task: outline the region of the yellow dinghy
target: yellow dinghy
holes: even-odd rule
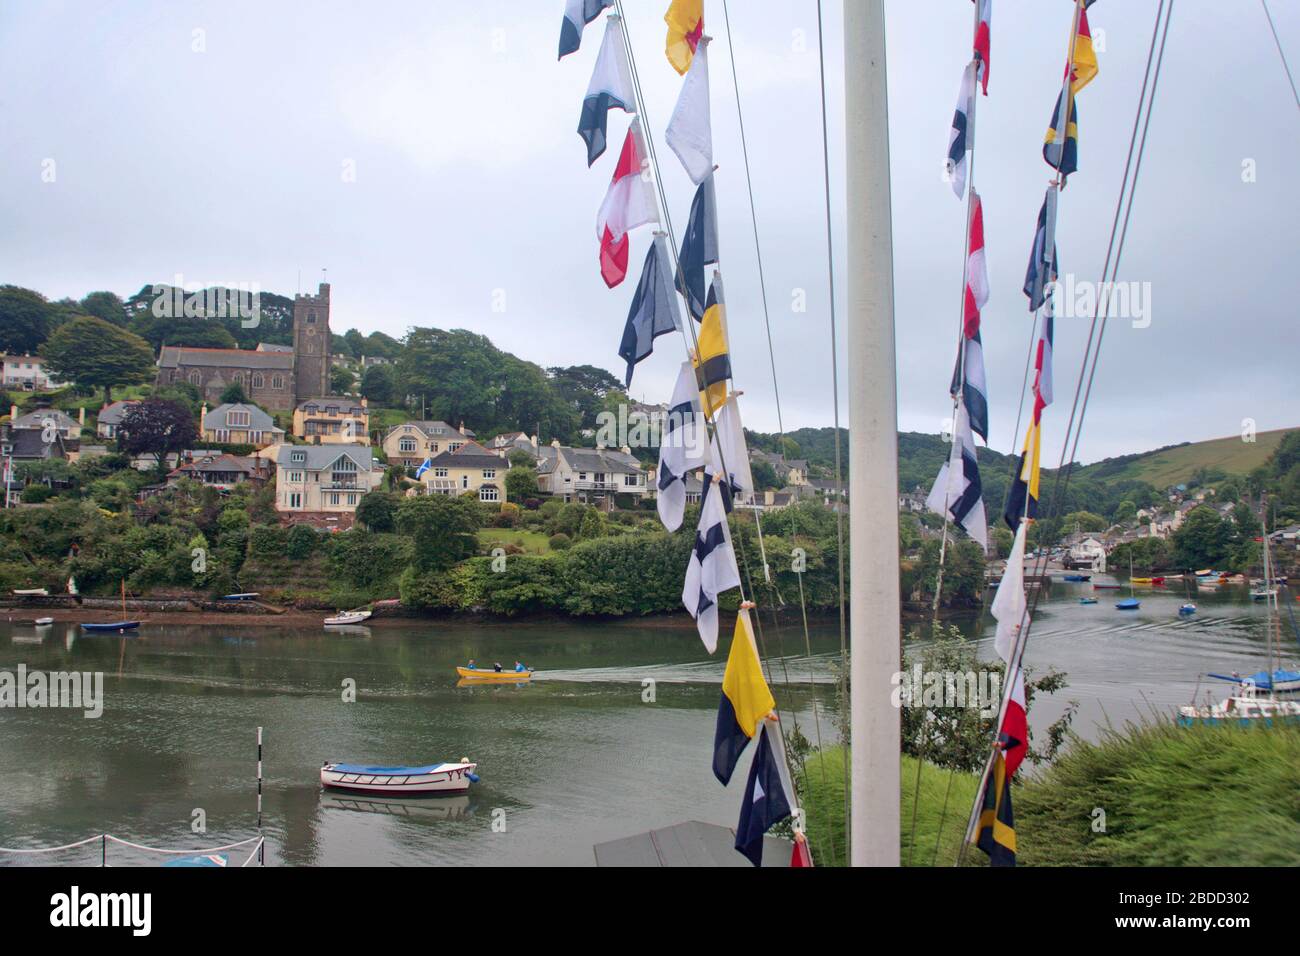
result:
[[[506,670],[499,671],[457,666],[457,673],[462,679],[485,681],[517,682],[530,680],[534,673],[533,670],[522,671]]]

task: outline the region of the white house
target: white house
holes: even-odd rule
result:
[[[626,447],[619,450],[594,448],[578,448],[563,446],[557,440],[539,449],[538,469],[540,489],[566,501],[580,501],[586,503],[611,502],[613,494],[629,494],[642,499],[649,494],[648,473]]]
[[[286,514],[353,513],[363,495],[377,487],[383,479],[383,468],[377,469],[372,449],[368,446],[338,444],[328,445],[302,445],[280,444],[265,453],[276,461],[276,510]]]

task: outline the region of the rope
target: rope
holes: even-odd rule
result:
[[[849,707],[848,669],[849,665],[845,597],[843,509],[846,501],[843,491],[843,479],[839,401],[838,355],[832,219],[831,214],[827,109],[822,1],[817,1],[819,83],[822,126],[823,168],[825,202],[830,328],[831,335],[835,473],[839,635],[841,668],[840,679],[841,707]],[[845,806],[846,859],[851,855],[851,828],[847,825],[851,809],[850,759],[843,760]]]
[[[1272,17],[1265,0],[1260,0],[1275,42],[1281,62],[1285,72],[1298,108],[1300,108],[1300,93],[1297,93],[1297,87],[1289,65]]]
[[[264,838],[257,838],[257,844],[248,857],[239,867],[242,868],[249,866],[251,862],[255,859],[264,846]]]
[[[154,847],[136,843],[118,838],[110,834],[96,834],[96,835],[71,843],[53,847],[20,849],[0,847],[0,853],[19,854],[42,854],[59,852],[96,842],[109,841],[139,850],[161,854],[186,855],[208,854],[223,850],[234,849],[255,842],[260,845],[263,841],[263,837],[254,837],[223,846],[207,848],[177,850]]]
[[[1108,274],[1117,275],[1125,242],[1161,70],[1173,4],[1170,0],[1162,28],[1160,19],[1165,10],[1165,0],[1161,0],[1154,26],[1145,75],[1134,124],[1125,171],[1111,232],[1110,245],[1114,250],[1114,265]],[[1105,284],[1111,259],[1109,250],[1102,276],[1103,295],[1094,311],[1061,456],[1052,493],[1051,505],[1054,512],[1060,512],[1063,493],[1067,490],[1097,366],[1109,308],[1108,288]],[[1008,679],[1004,690],[995,735],[967,825],[967,830],[956,861],[959,866],[964,858],[983,793],[996,755],[996,737],[1014,682]],[[1020,666],[1043,589],[1038,588],[1027,603],[1013,646],[1007,672],[1009,678]],[[1035,573],[1041,576],[1046,566],[1049,549],[1043,548],[1035,563]],[[1151,63],[1159,35],[1159,52]],[[1132,170],[1132,185],[1128,187],[1130,166]],[[1117,234],[1116,228],[1122,217],[1123,223]],[[1145,96],[1150,79],[1150,97]]]
[[[779,431],[781,462],[786,462],[786,435],[784,427],[765,279],[747,143],[734,49],[734,44],[727,0],[723,0],[724,20],[738,119],[761,297]],[[798,576],[802,624],[809,674],[816,742],[819,753],[823,750],[819,702],[812,667],[812,653],[805,597],[801,572]],[[788,671],[785,665],[784,642],[775,604],[769,602],[773,628],[776,632],[786,686],[791,686]],[[753,513],[764,570],[764,580],[768,581],[766,556],[759,510],[755,508]],[[797,537],[797,513],[791,511],[791,538]],[[827,831],[833,858],[836,851],[828,818]],[[746,557],[745,559],[751,595],[755,593]],[[761,615],[756,614],[757,628],[761,640]],[[826,787],[825,764],[822,760],[822,785]],[[774,582],[769,582],[778,599],[781,599]]]

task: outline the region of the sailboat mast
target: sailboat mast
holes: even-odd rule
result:
[[[884,0],[858,0],[844,5],[846,138],[847,276],[847,362],[849,371],[851,612],[850,691],[851,768],[850,864],[857,866],[898,866],[900,862],[900,711],[891,704],[892,678],[900,671],[900,619],[898,557],[896,372]]]

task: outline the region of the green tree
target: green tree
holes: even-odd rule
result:
[[[396,499],[394,495],[375,489],[363,496],[358,504],[356,512],[356,520],[365,526],[370,531],[380,533],[393,531],[395,527]]]
[[[1233,526],[1222,519],[1212,508],[1203,506],[1192,509],[1185,517],[1183,523],[1171,536],[1174,560],[1177,566],[1185,568],[1196,568],[1211,567],[1224,561],[1233,542]]]
[[[368,368],[363,373],[361,383],[361,394],[374,404],[387,406],[393,404],[396,393],[393,372],[389,366],[383,365],[376,365]]]
[[[538,474],[533,467],[510,467],[505,476],[505,483],[507,500],[518,503],[527,498],[536,497],[538,493]]]
[[[355,377],[351,371],[344,367],[338,366],[332,366],[329,373],[330,393],[340,395],[350,392],[355,387]]]
[[[466,499],[441,495],[425,495],[403,499],[398,506],[396,524],[401,533],[412,539],[412,568],[418,573],[444,570],[476,553],[478,548],[476,533],[481,525],[480,514],[475,502]]]
[[[2,285],[0,289],[0,350],[10,353],[23,354],[35,352],[46,339],[50,332],[54,309],[43,295],[35,291],[12,285]]]
[[[222,391],[219,401],[223,404],[245,404],[249,401],[241,382],[235,380]]]
[[[1136,519],[1137,506],[1133,501],[1125,499],[1117,505],[1113,516],[1116,523],[1125,523]]]
[[[112,402],[111,391],[114,386],[138,384],[150,381],[154,372],[153,355],[148,344],[137,336],[99,318],[87,316],[73,319],[62,326],[46,341],[41,350],[47,361],[51,373],[58,378],[88,388],[103,388],[105,404]]]
[[[1088,511],[1080,510],[1065,515],[1062,521],[1063,528],[1072,533],[1077,529],[1082,532],[1097,532],[1106,530],[1108,523],[1103,517]]]
[[[114,293],[109,291],[96,291],[88,294],[80,301],[80,309],[86,313],[102,319],[120,327],[126,327],[128,320],[128,315],[126,307],[122,299]]]

